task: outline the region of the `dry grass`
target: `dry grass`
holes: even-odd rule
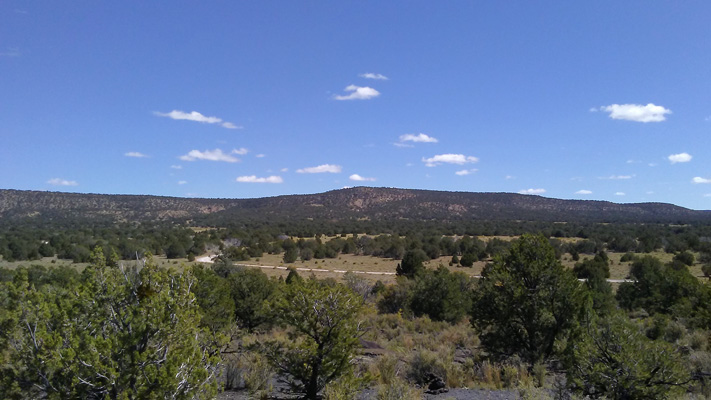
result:
[[[265,254],[261,257],[237,263],[258,266],[262,266],[261,270],[270,277],[286,277],[288,272],[285,267],[295,267],[302,276],[309,276],[313,274],[320,279],[332,278],[341,281],[344,271],[370,272],[375,274],[358,274],[373,282],[380,280],[384,283],[393,283],[395,270],[400,260],[348,254],[340,254],[337,258],[329,259],[313,259],[305,262],[300,260],[290,264],[283,264],[283,254]],[[425,262],[426,268],[435,269],[442,265],[452,271],[461,272],[470,276],[480,276],[484,267],[490,260],[478,261],[470,268],[454,265],[450,266],[451,256],[446,256]],[[37,264],[47,267],[64,265],[76,268],[80,271],[89,264],[83,263],[74,263],[70,260],[59,260],[54,257],[49,257],[39,260],[10,262],[0,259],[0,267],[15,268],[21,265],[26,266]],[[632,262],[619,262],[624,253],[609,252],[611,279],[624,279],[628,277]],[[154,256],[154,260],[159,266],[172,268],[180,270],[189,263],[186,259],[179,259],[169,260],[162,256]],[[674,255],[658,251],[650,254],[665,263],[670,262]],[[518,236],[480,236],[479,239],[486,242],[495,238],[507,241],[515,240]],[[701,271],[701,264],[697,262],[689,269],[693,275],[705,280]],[[576,263],[569,254],[564,254],[561,261],[565,267],[572,268]],[[321,240],[325,242],[342,236],[321,236]],[[567,242],[574,242],[583,239],[573,238],[560,238],[559,240]],[[586,258],[592,258],[592,255],[581,255],[580,262]]]

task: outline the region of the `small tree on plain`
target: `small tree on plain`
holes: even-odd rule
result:
[[[424,269],[423,262],[428,259],[427,255],[423,250],[419,249],[410,250],[405,253],[401,262],[396,269],[396,274],[399,276],[405,276],[409,278],[413,278],[418,272]]]

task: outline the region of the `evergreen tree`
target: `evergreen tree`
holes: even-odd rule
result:
[[[556,257],[555,252],[545,236],[526,234],[514,242],[506,253],[495,258],[493,262],[485,267],[475,294],[476,300],[472,313],[472,322],[481,332],[482,343],[490,353],[504,357],[516,355],[531,363],[539,362],[553,354],[555,343],[568,337],[586,310],[589,302],[587,292],[569,269],[565,269]]]
[[[289,340],[273,341],[265,344],[264,352],[271,363],[280,371],[285,374],[292,388],[304,394],[306,399],[317,399],[320,391],[330,382],[351,371],[353,366],[352,361],[359,342],[358,337],[361,330],[358,315],[362,306],[362,298],[341,285],[330,286],[315,280],[310,279],[299,283],[281,286],[280,294],[269,304],[275,319],[289,329]]]

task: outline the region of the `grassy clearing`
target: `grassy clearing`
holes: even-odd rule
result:
[[[361,276],[374,282],[379,280],[385,283],[391,283],[395,281],[394,273],[400,260],[348,254],[340,254],[337,258],[329,259],[314,259],[307,261],[300,260],[287,265],[283,261],[283,254],[265,254],[261,257],[237,263],[262,266],[261,270],[269,276],[285,278],[288,273],[286,269],[268,267],[296,267],[301,275],[306,276],[313,274],[320,279],[331,278],[339,280],[343,277],[343,271],[369,272],[374,274],[362,274]],[[62,260],[55,257],[47,257],[39,260],[8,262],[0,258],[0,267],[15,268],[19,266],[40,265],[47,267],[56,266],[71,266],[81,271],[89,264],[83,263],[74,263],[70,260]],[[461,272],[470,276],[480,276],[484,267],[490,260],[478,261],[470,268],[453,265],[449,265],[452,257],[446,256],[424,262],[427,268],[435,269],[442,265],[452,271]],[[625,253],[608,252],[608,256],[611,262],[610,267],[610,279],[628,279],[632,262],[621,262],[620,259]],[[154,256],[154,260],[159,266],[178,269],[190,264],[186,258],[168,260],[163,256]],[[650,254],[665,263],[671,262],[673,254],[657,251]],[[702,280],[706,280],[701,270],[701,264],[697,262],[689,268],[692,274]],[[572,269],[576,263],[569,254],[564,254],[561,259],[563,265]],[[495,238],[507,241],[515,240],[517,236],[497,236],[485,237],[481,236],[480,240],[487,241]],[[343,236],[324,236],[320,238],[323,242]],[[572,238],[561,238],[568,243],[583,239]],[[582,254],[579,261],[593,256]],[[345,237],[354,236],[349,234]]]

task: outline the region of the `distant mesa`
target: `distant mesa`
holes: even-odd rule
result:
[[[68,221],[140,222],[163,221],[175,223],[220,221],[300,219],[318,221],[374,220],[471,221],[501,221],[510,220],[562,222],[591,222],[690,223],[711,221],[711,211],[698,211],[663,203],[636,203],[620,204],[604,201],[580,200],[565,200],[512,193],[487,193],[453,192],[389,188],[355,187],[308,195],[288,195],[255,199],[212,199],[168,197],[141,195],[113,195],[34,191],[0,190],[0,225],[28,218],[38,224]]]

